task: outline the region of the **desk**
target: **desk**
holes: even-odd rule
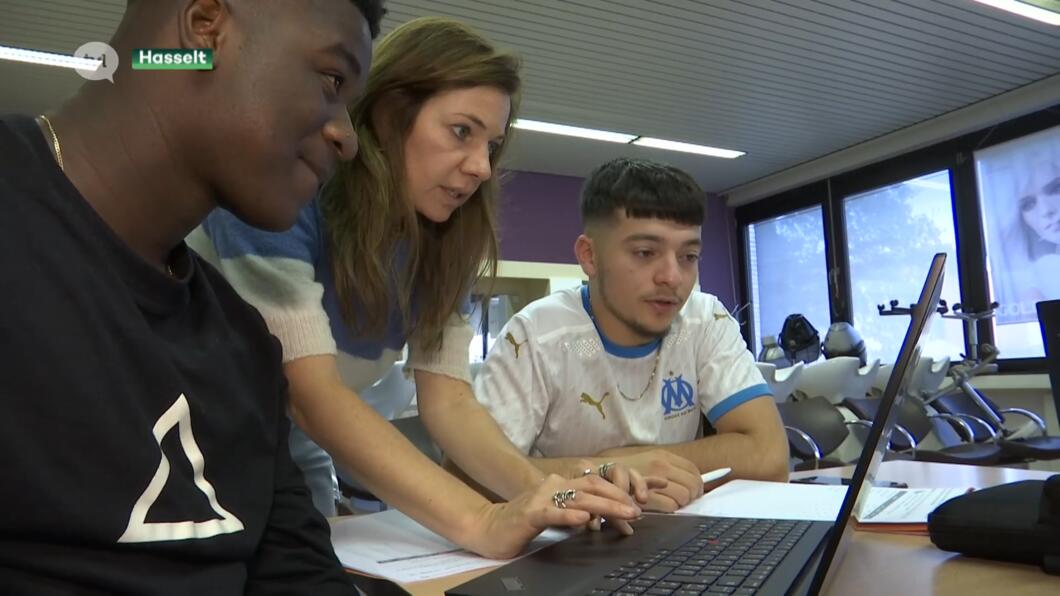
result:
[[[881,534],[873,532],[855,532],[829,594],[841,596],[917,596],[925,594],[970,596],[1003,594],[1020,596],[1043,595],[1053,596],[1060,592],[1060,577],[1047,575],[1037,567],[969,558],[936,549],[926,537]],[[877,479],[906,482],[912,488],[949,487],[967,487],[982,488],[1022,480],[1047,478],[1054,473],[1005,468],[995,468],[897,460],[882,463]],[[480,570],[449,577],[403,585],[413,596],[438,596],[448,589],[483,574],[489,570]],[[795,473],[793,478],[817,475],[850,476],[854,466]]]

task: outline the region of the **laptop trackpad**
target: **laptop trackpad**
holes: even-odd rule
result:
[[[460,596],[497,595],[559,594],[592,587],[603,574],[626,563],[632,563],[655,554],[666,545],[681,544],[679,537],[683,532],[689,539],[698,532],[697,517],[660,514],[645,514],[644,518],[634,524],[635,533],[631,536],[624,536],[611,527],[599,532],[585,531],[455,588],[446,593]]]

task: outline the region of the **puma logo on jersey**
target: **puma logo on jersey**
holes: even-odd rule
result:
[[[724,306],[720,304],[716,304],[712,314],[715,321],[718,321],[726,319],[730,319],[734,320],[731,314]]]
[[[603,410],[602,405],[605,399],[609,396],[609,392],[607,392],[597,401],[592,399],[592,397],[586,393],[581,394],[580,402],[595,407],[600,414],[602,418],[606,420],[606,416]]]
[[[521,346],[526,344],[529,340],[525,340],[522,342],[516,342],[514,336],[510,332],[505,335],[505,339],[513,346],[515,353],[516,360],[518,359]]]

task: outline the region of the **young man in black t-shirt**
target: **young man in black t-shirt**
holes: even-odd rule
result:
[[[113,82],[92,82],[52,115],[0,117],[0,458],[0,592],[19,594],[356,594],[333,553],[325,520],[317,513],[288,452],[285,385],[279,349],[260,318],[218,274],[187,249],[182,240],[215,206],[222,205],[256,227],[286,229],[341,159],[352,159],[357,145],[346,107],[360,92],[370,65],[372,36],[378,32],[381,0],[132,0],[112,43],[123,60]],[[132,71],[128,59],[139,48],[212,48],[214,71]]]

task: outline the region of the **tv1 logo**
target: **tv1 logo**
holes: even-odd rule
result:
[[[114,48],[103,42],[88,42],[79,47],[74,53],[74,57],[101,61],[96,69],[75,69],[80,76],[90,81],[107,80],[113,83],[113,77],[119,65],[118,54]]]

